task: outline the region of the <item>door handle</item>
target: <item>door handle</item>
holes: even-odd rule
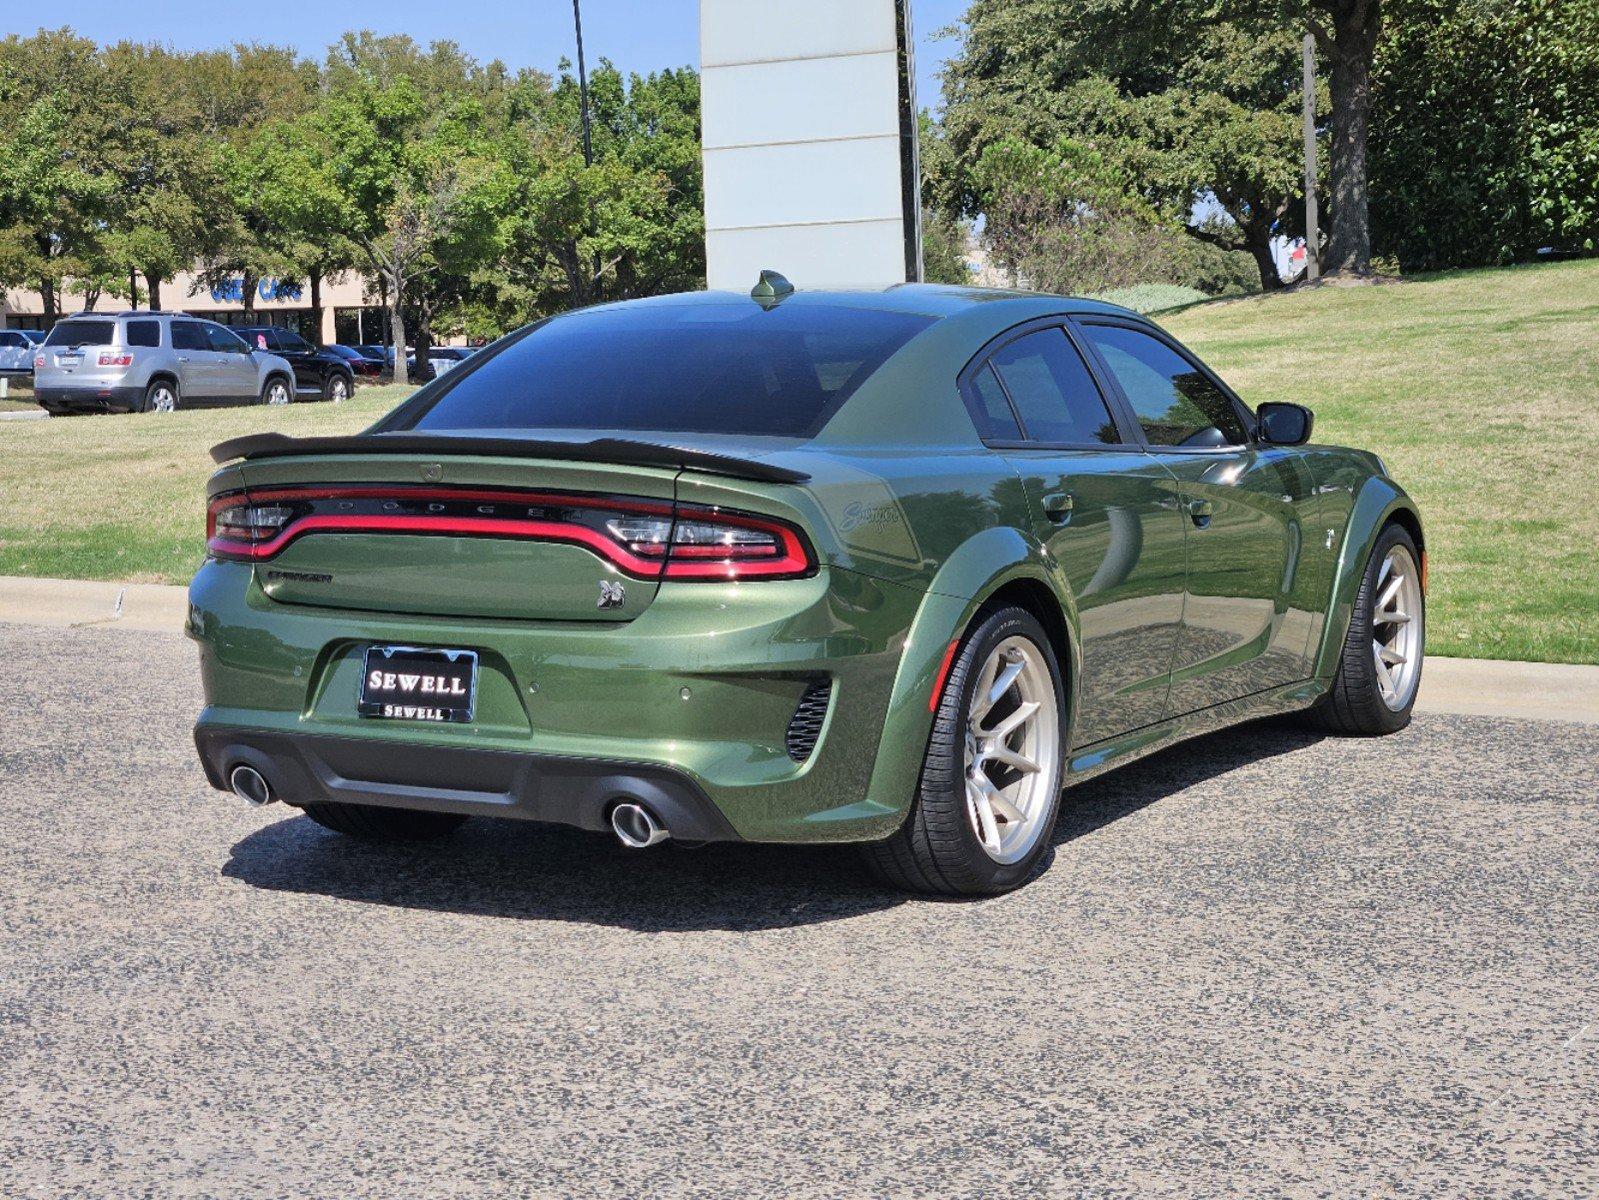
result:
[[[1042,506],[1046,518],[1053,523],[1063,524],[1069,521],[1074,508],[1074,498],[1069,492],[1045,497]]]
[[[1213,515],[1214,507],[1212,501],[1201,499],[1193,499],[1188,502],[1188,510],[1195,525],[1200,528],[1207,527]]]

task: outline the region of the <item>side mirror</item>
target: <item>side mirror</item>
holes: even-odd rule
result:
[[[1313,413],[1309,409],[1297,404],[1282,402],[1265,402],[1257,407],[1257,439],[1271,445],[1292,446],[1304,444],[1310,439],[1314,420]]]

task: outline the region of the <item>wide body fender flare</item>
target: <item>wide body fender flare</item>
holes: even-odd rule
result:
[[[1355,497],[1345,529],[1339,556],[1334,567],[1320,643],[1315,660],[1315,676],[1319,679],[1332,679],[1337,672],[1367,562],[1384,527],[1396,517],[1405,523],[1417,540],[1419,549],[1425,554],[1419,510],[1412,499],[1394,481],[1382,476],[1373,476],[1364,482]]]
[[[1067,682],[1068,731],[1075,722],[1075,703],[1070,682],[1079,669],[1076,608],[1068,583],[1041,545],[1011,528],[995,527],[973,536],[948,557],[933,579],[910,627],[885,715],[879,750],[868,787],[868,799],[903,818],[915,793],[933,721],[932,691],[943,670],[951,645],[964,635],[981,609],[1003,588],[1021,581],[1046,591],[1060,607],[1066,633],[1067,659],[1061,663]]]

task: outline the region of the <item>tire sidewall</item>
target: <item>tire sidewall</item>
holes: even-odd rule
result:
[[[1067,750],[1065,731],[1066,697],[1060,664],[1045,630],[1033,615],[1018,607],[1008,607],[990,614],[975,628],[957,652],[938,707],[918,790],[917,805],[935,806],[944,814],[958,814],[960,860],[954,865],[962,890],[980,893],[1006,892],[1026,881],[1052,849],[1052,835],[1059,810]],[[983,849],[968,819],[965,791],[965,726],[977,675],[990,653],[1006,638],[1022,635],[1035,645],[1047,665],[1055,693],[1057,717],[1063,724],[1044,826],[1030,852],[1016,863],[998,864]]]
[[[347,376],[336,372],[328,378],[324,391],[324,400],[335,403],[350,399],[354,394],[354,387],[353,376]],[[337,383],[342,383],[344,388],[344,394],[341,398],[334,395],[335,387]]]

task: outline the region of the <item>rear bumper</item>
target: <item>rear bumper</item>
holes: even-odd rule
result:
[[[228,791],[227,777],[239,764],[254,767],[267,781],[275,798],[287,798],[297,805],[325,801],[512,818],[568,825],[595,831],[607,830],[610,807],[624,800],[645,805],[677,839],[696,842],[739,840],[737,833],[694,781],[679,771],[656,765],[591,760],[490,749],[394,744],[370,739],[296,735],[264,730],[201,725],[194,734],[200,757],[211,786]]]
[[[136,386],[100,386],[62,387],[35,386],[35,400],[41,406],[52,411],[68,410],[107,411],[135,411],[143,405],[144,390]]]
[[[914,781],[903,772],[875,772],[904,639],[923,597],[918,592],[844,572],[752,585],[665,584],[652,604],[630,622],[546,621],[406,615],[281,603],[263,593],[247,564],[208,561],[191,584],[188,633],[198,643],[206,701],[195,736],[213,784],[223,787],[229,752],[245,751],[290,804],[322,799],[521,817],[598,828],[611,803],[630,795],[651,807],[676,837],[774,842],[848,842],[887,837],[903,819]],[[473,649],[480,660],[474,723],[452,727],[361,718],[355,705],[366,649],[375,643]],[[812,750],[796,758],[787,739],[808,689],[823,680],[831,685]],[[658,805],[681,813],[699,833],[680,833]]]

